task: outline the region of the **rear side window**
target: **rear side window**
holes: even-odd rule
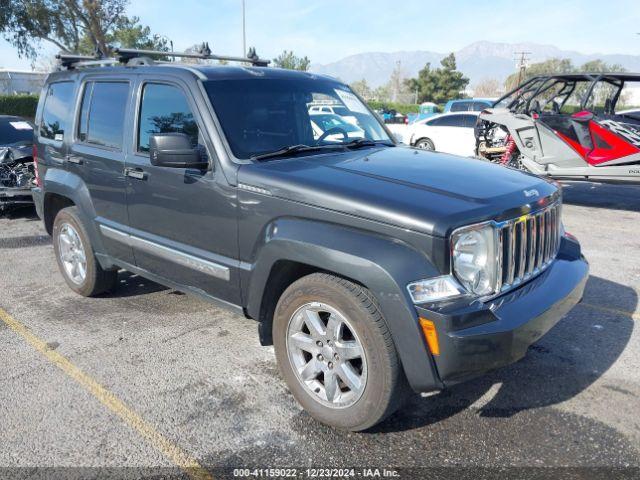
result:
[[[87,82],[85,86],[82,101],[78,131],[78,137],[80,141],[100,146],[118,149],[122,149],[126,107],[129,94],[129,84],[125,82]]]
[[[140,112],[140,117],[138,129],[138,152],[149,152],[149,136],[160,133],[183,133],[189,136],[194,147],[198,145],[198,129],[196,121],[183,92],[179,88],[169,85],[148,83],[144,86]]]
[[[490,108],[491,106],[492,105],[488,102],[478,101],[472,103],[472,107],[469,111],[481,111],[485,109],[486,108]]]
[[[457,102],[452,104],[451,107],[450,111],[453,112],[468,111],[472,109],[473,102],[468,102],[464,101],[466,102]]]
[[[464,127],[474,128],[478,117],[474,115],[463,115],[464,119]]]
[[[460,127],[465,126],[465,118],[468,115],[448,115],[446,116],[438,117],[427,124],[435,126]]]
[[[40,126],[39,135],[44,138],[60,141],[64,140],[64,134],[68,127],[70,114],[73,110],[72,106],[74,89],[74,83],[70,82],[59,82],[50,84],[47,91]]]

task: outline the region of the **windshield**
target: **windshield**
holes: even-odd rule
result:
[[[271,78],[258,77],[247,79],[212,80],[204,84],[233,153],[238,159],[247,159],[295,145],[322,146],[338,146],[342,143],[353,142],[355,137],[376,141],[393,143],[378,120],[358,98],[345,85],[329,80],[309,78]],[[319,121],[319,112],[334,121]]]
[[[29,122],[15,118],[17,119],[4,120],[0,120],[0,145],[5,146],[19,144],[31,144],[33,140],[33,129]]]
[[[360,128],[345,121],[341,116],[334,114],[312,114],[310,120],[324,132],[332,128],[338,127],[348,132],[357,132],[362,131]]]

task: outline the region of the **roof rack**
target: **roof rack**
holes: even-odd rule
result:
[[[168,52],[156,50],[151,50],[120,48],[113,48],[114,57],[110,58],[105,56],[102,52],[98,51],[92,56],[63,53],[56,55],[62,69],[72,69],[80,67],[108,66],[116,64],[124,64],[128,66],[147,65],[151,65],[165,62],[152,58],[156,57],[189,58],[208,60],[230,61],[241,62],[263,67],[268,66],[269,60],[261,59],[257,54],[255,48],[250,48],[246,57],[227,56],[217,55],[213,54],[207,42],[203,42],[200,46],[198,50],[193,52]]]
[[[169,52],[153,50],[144,50],[120,48],[114,49],[115,56],[122,63],[129,63],[136,59],[145,62],[152,57],[156,56],[165,57],[193,58],[197,59],[231,61],[249,63],[255,66],[267,66],[271,61],[259,58],[254,48],[250,48],[246,57],[228,56],[217,55],[213,54],[207,42],[205,42],[200,47],[198,51],[192,52]]]

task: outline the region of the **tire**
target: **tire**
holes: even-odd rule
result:
[[[297,280],[286,289],[279,300],[274,313],[273,330],[274,347],[280,371],[294,397],[311,416],[322,423],[341,429],[355,431],[365,430],[375,425],[397,410],[401,406],[409,391],[392,338],[375,298],[366,288],[330,274],[315,273]],[[337,380],[336,395],[331,395],[333,379]],[[311,323],[319,326],[312,333]],[[360,357],[350,358],[357,352],[361,352]],[[316,324],[318,318],[324,323]],[[324,328],[324,334],[317,335]]]
[[[53,244],[57,262],[61,273],[69,287],[78,294],[88,297],[97,295],[114,289],[117,283],[118,277],[118,270],[103,270],[96,258],[86,230],[79,216],[77,207],[73,206],[60,210],[55,218],[53,228]],[[82,263],[84,257],[84,269],[79,267]],[[77,261],[78,268],[73,268]]]
[[[419,149],[429,150],[430,151],[434,151],[435,147],[433,143],[430,139],[426,138],[421,138],[423,139],[419,139],[415,144],[415,147]]]

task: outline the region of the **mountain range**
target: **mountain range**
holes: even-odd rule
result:
[[[530,64],[553,58],[568,58],[577,66],[598,58],[609,64],[618,64],[630,71],[640,72],[640,55],[606,54],[587,54],[574,51],[562,50],[555,46],[530,43],[499,43],[484,41],[478,41],[454,52],[458,67],[469,79],[472,87],[484,79],[493,78],[502,81],[516,69],[516,52],[531,52],[528,56]],[[364,78],[371,87],[377,87],[386,84],[398,61],[404,77],[414,77],[426,63],[431,63],[432,67],[439,67],[441,59],[451,52],[444,53],[416,50],[418,51],[378,52],[368,52],[352,55],[331,63],[311,65],[311,70],[318,73],[328,74],[350,83]]]

